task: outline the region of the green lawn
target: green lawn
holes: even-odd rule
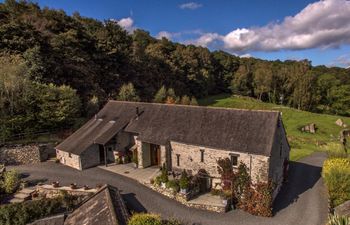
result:
[[[335,124],[335,121],[341,117],[346,124],[350,125],[350,118],[331,115],[313,113],[299,110],[279,105],[269,103],[265,103],[251,98],[236,96],[232,96],[225,94],[221,94],[198,100],[200,105],[231,108],[255,109],[274,110],[282,112],[282,117],[284,125],[286,129],[289,142],[292,149],[291,154],[291,160],[298,160],[316,151],[342,151],[339,140],[339,132],[343,129]],[[301,127],[310,123],[315,123],[318,129],[315,135],[299,131]]]

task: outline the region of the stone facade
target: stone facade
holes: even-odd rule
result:
[[[273,183],[277,185],[273,197],[276,197],[280,189],[284,179],[284,167],[288,165],[284,163],[289,160],[290,147],[288,143],[282,122],[280,120],[275,136],[274,141],[273,148],[271,152],[272,154],[270,159],[269,170],[269,178]]]
[[[32,145],[18,145],[4,146],[0,148],[0,163],[3,164],[10,165],[29,164],[38,163],[47,160],[49,156],[50,150],[49,152],[50,146],[46,145],[30,144]]]
[[[81,169],[84,169],[99,165],[100,164],[101,164],[99,145],[96,144],[89,147],[89,148],[80,155],[81,159]]]
[[[254,183],[257,179],[267,181],[268,177],[268,173],[269,157],[238,152],[235,152],[217,149],[192,145],[176,142],[171,141],[171,162],[173,170],[182,170],[184,169],[191,172],[192,174],[196,174],[199,169],[205,169],[208,174],[212,177],[212,187],[219,188],[220,181],[217,169],[217,160],[220,158],[229,158],[233,154],[238,157],[238,165],[240,161],[244,163],[248,166],[249,172]],[[203,162],[201,162],[201,151],[203,151]],[[177,157],[179,157],[179,166],[177,163]]]
[[[81,170],[81,164],[80,157],[81,156],[70,153],[59,150],[56,150],[56,157],[60,162],[61,163],[68,166],[73,167],[73,168]]]

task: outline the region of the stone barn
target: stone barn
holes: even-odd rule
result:
[[[137,160],[138,168],[166,165],[170,171],[179,171],[186,170],[190,173],[195,174],[200,170],[205,171],[208,175],[208,188],[217,186],[220,182],[217,170],[217,160],[222,157],[231,159],[233,169],[237,167],[240,162],[246,163],[253,181],[260,180],[266,181],[270,179],[280,186],[288,168],[288,164],[290,148],[286,136],[280,113],[276,111],[267,111],[234,109],[149,103],[109,101],[100,112],[69,137],[56,147],[57,157],[61,163],[80,170],[102,164],[106,166],[110,163],[131,158]]]

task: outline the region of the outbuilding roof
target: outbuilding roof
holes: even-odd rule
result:
[[[108,185],[104,185],[99,191],[92,196],[86,200],[65,219],[64,225],[95,225],[99,224],[104,225],[126,225],[128,220],[129,216],[127,209],[118,189],[114,187]]]
[[[57,149],[78,154],[82,152],[93,143],[104,144],[108,142],[111,138],[121,130],[138,134],[138,138],[142,141],[155,144],[165,145],[171,141],[238,152],[244,152],[269,156],[271,152],[274,137],[278,123],[279,117],[279,111],[253,110],[244,110],[240,109],[177,105],[150,103],[113,101],[109,101],[99,113],[82,127],[60,144]]]

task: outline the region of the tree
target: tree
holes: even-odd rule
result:
[[[191,101],[191,99],[186,95],[185,95],[181,97],[180,104],[183,105],[190,105]]]
[[[169,88],[167,91],[167,97],[169,97],[175,100],[177,97],[173,88]]]
[[[166,99],[167,95],[167,91],[165,87],[166,86],[162,86],[158,91],[155,96],[153,100],[153,102],[160,103],[164,103]]]
[[[81,105],[80,100],[75,90],[70,87],[65,85],[59,86],[52,84],[46,85],[37,83],[35,84],[38,95],[35,96],[36,100],[39,110],[38,115],[38,119],[39,123],[41,123],[43,127],[51,127],[49,128],[58,127],[63,127],[72,124],[79,115]]]
[[[140,99],[138,95],[137,96],[136,91],[133,84],[131,83],[127,83],[129,84],[124,84],[120,89],[117,99],[121,101],[136,101],[134,102],[140,101]]]
[[[194,105],[197,106],[198,104],[197,100],[193,95],[191,99],[190,105]]]

